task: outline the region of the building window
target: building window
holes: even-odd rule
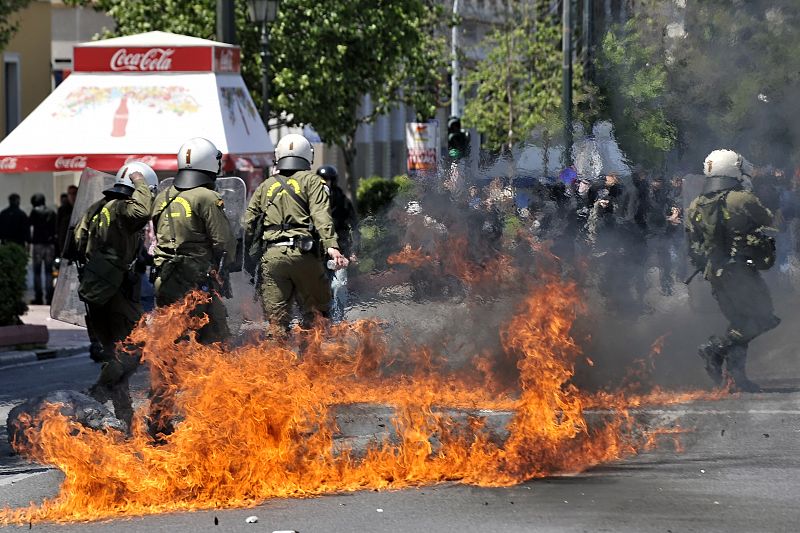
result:
[[[5,130],[6,134],[10,133],[21,121],[21,92],[20,59],[18,54],[12,53],[6,53],[3,55],[4,77],[4,89],[3,93],[5,97],[4,107],[5,111]]]

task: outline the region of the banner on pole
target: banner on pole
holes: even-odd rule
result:
[[[438,121],[433,120],[428,122],[411,122],[406,124],[407,166],[409,173],[422,172],[435,172],[437,168],[439,153],[439,128]]]

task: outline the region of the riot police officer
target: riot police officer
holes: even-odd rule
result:
[[[208,139],[192,138],[181,146],[178,153],[178,171],[172,185],[158,194],[154,203],[153,222],[157,243],[154,252],[154,262],[157,274],[155,282],[156,305],[160,307],[169,305],[183,298],[188,291],[199,289],[208,292],[210,302],[196,306],[194,315],[207,314],[209,321],[198,333],[198,341],[202,343],[220,342],[228,337],[227,312],[221,298],[225,286],[218,283],[220,271],[227,271],[235,261],[236,243],[229,221],[225,213],[222,197],[214,190],[215,181],[221,170],[222,154]],[[164,380],[154,379],[151,385],[151,400],[148,424],[150,433],[157,441],[173,431],[174,393]],[[172,372],[168,367],[161,371]]]
[[[150,217],[154,192],[158,182],[155,172],[146,163],[134,162],[124,166],[117,172],[115,185],[103,192],[104,198],[90,206],[75,229],[74,236],[83,264],[80,277],[79,295],[86,305],[89,324],[104,349],[104,362],[97,383],[89,389],[89,394],[102,403],[111,398],[117,418],[130,426],[133,413],[128,384],[130,376],[136,371],[139,361],[138,351],[132,347],[114,352],[116,345],[127,337],[142,315],[142,308],[139,297],[140,277],[136,264],[142,240],[142,231]]]
[[[228,336],[227,313],[219,294],[219,287],[209,286],[211,273],[228,268],[235,261],[236,242],[226,215],[222,198],[214,189],[215,180],[221,170],[221,152],[209,141],[203,138],[193,138],[182,145],[178,153],[178,172],[171,186],[158,194],[154,204],[153,219],[157,242],[154,254],[154,262],[158,273],[155,282],[156,306],[165,306],[176,302],[191,290],[202,288],[208,291],[211,298],[210,302],[195,309],[195,313],[208,315],[210,322],[199,331],[198,338],[203,343],[219,342]]]
[[[712,292],[729,324],[725,335],[712,337],[698,349],[709,375],[716,384],[722,384],[722,370],[724,364],[732,382],[732,388],[737,391],[756,392],[761,388],[747,378],[745,369],[748,345],[754,338],[778,325],[781,320],[773,314],[773,305],[768,288],[759,272],[772,266],[775,259],[774,240],[764,232],[772,223],[772,214],[745,185],[752,173],[752,165],[738,153],[730,150],[714,150],[704,161],[704,172],[707,177],[702,194],[694,200],[687,211],[686,224],[690,247],[690,258],[711,284]]]
[[[288,329],[291,317],[290,310],[292,302],[296,299],[302,310],[304,326],[310,326],[315,314],[328,315],[331,298],[330,286],[321,259],[324,250],[340,269],[346,267],[349,262],[340,251],[340,247],[331,217],[328,191],[324,179],[310,171],[314,155],[313,147],[306,138],[298,134],[290,134],[282,137],[275,149],[277,174],[269,177],[256,189],[248,206],[245,221],[247,242],[259,240],[263,243],[263,252],[260,258],[261,280],[259,289],[263,308],[274,334],[280,334]]]

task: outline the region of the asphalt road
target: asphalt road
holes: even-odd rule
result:
[[[388,492],[360,492],[300,500],[270,500],[255,508],[161,515],[87,524],[31,524],[18,529],[73,532],[116,531],[126,532],[225,531],[346,531],[361,532],[428,531],[500,532],[529,531],[797,531],[800,520],[800,453],[800,393],[779,392],[649,410],[647,415],[659,423],[676,423],[692,431],[682,436],[683,451],[676,452],[672,441],[664,441],[656,450],[616,463],[604,465],[578,475],[536,480],[510,488],[483,488],[451,484]],[[85,355],[2,369],[0,376],[0,415],[2,419],[16,400],[59,388],[84,388],[92,382],[98,369]],[[20,506],[56,495],[62,474],[42,466],[28,464],[11,455],[4,441],[0,450],[0,506]],[[259,523],[247,524],[245,518],[258,515]]]

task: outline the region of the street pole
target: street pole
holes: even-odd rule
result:
[[[236,44],[235,39],[235,27],[234,0],[217,0],[216,5],[216,37],[217,41],[232,44]]]
[[[268,76],[269,60],[269,55],[267,21],[262,21],[261,36],[260,40],[261,48],[262,74],[262,110],[261,108],[262,119],[267,130],[269,133],[269,80]]]
[[[593,76],[592,69],[592,54],[593,38],[592,34],[593,26],[593,0],[583,0],[582,34],[583,40],[583,49],[584,73],[585,79],[591,81]]]
[[[460,63],[458,54],[459,42],[459,0],[453,0],[453,18],[451,40],[451,66],[452,70],[451,83],[451,116],[457,117],[461,117],[460,100]]]
[[[572,136],[572,83],[573,73],[572,56],[573,52],[572,47],[572,0],[562,0],[562,52],[563,56],[562,71],[562,100],[565,142],[564,143],[563,166],[566,167],[571,164],[571,153],[573,141]]]

